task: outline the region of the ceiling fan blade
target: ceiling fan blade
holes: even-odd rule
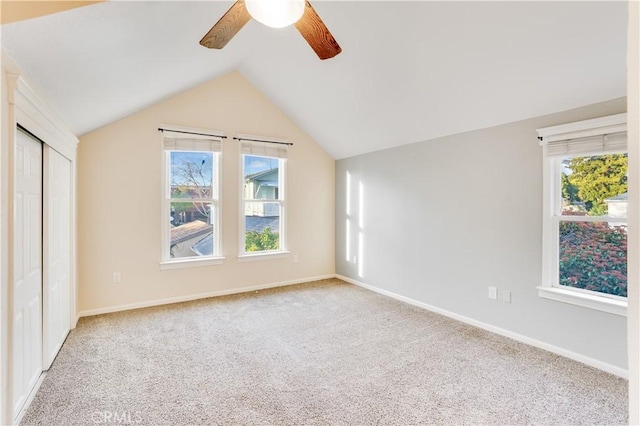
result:
[[[310,3],[306,1],[305,11],[301,19],[294,25],[319,57],[322,60],[334,57],[342,51],[341,47],[338,44]]]
[[[251,18],[246,8],[243,0],[238,0],[219,20],[200,41],[201,45],[209,48],[222,49],[242,28]]]

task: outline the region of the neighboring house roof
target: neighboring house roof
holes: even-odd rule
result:
[[[211,232],[191,247],[192,251],[199,256],[211,256],[213,253],[213,232]]]
[[[211,231],[211,226],[202,221],[197,220],[192,222],[175,227],[171,229],[171,244],[175,244],[208,233],[205,237],[198,241],[192,248],[195,253],[201,256],[207,256],[213,254],[213,235]],[[271,217],[249,216],[246,219],[246,231],[252,231],[261,232],[268,227],[273,231],[279,230],[279,217]],[[628,193],[625,193],[606,199],[605,202],[626,202],[628,199]],[[261,172],[256,175],[264,174],[273,170],[273,169],[266,172]]]
[[[261,216],[246,216],[246,231],[255,231],[259,233],[268,227],[275,232],[279,232],[279,217]]]
[[[250,216],[246,218],[246,231],[255,231],[259,233],[268,227],[276,233],[279,229],[279,217],[266,217]],[[194,244],[191,248],[194,253],[199,256],[212,256],[214,247],[213,233],[211,232],[211,228],[208,228],[209,232],[204,237]]]
[[[212,226],[200,220],[195,221],[191,222],[175,227],[170,230],[171,234],[171,245],[176,244],[204,234],[212,231]]]
[[[628,194],[626,191],[625,193],[603,200],[608,203],[611,202],[627,202],[628,200]]]
[[[258,181],[274,172],[278,172],[278,167],[248,175],[245,177],[245,181],[250,181],[255,180],[253,181]]]

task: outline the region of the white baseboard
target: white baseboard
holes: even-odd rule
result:
[[[215,291],[174,297],[170,298],[158,299],[128,304],[112,306],[95,309],[85,310],[78,313],[78,318],[116,312],[169,304],[208,298],[249,292],[266,289],[279,287],[298,284],[319,280],[335,278],[335,274],[329,274],[327,275],[317,276],[281,282],[265,284],[253,286]]]
[[[344,281],[403,302],[434,312],[488,331],[556,354],[607,372],[623,378],[628,379],[628,370],[570,351],[526,336],[516,333],[470,318],[403,296],[338,274],[335,277]]]

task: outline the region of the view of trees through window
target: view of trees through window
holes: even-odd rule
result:
[[[559,228],[559,283],[562,285],[626,297],[627,293],[627,228],[626,224],[627,208],[627,154],[608,154],[595,156],[569,158],[562,161],[561,181],[563,202]]]
[[[180,151],[172,151],[169,158],[170,164],[170,221],[171,225],[170,234],[170,258],[180,258],[200,256],[211,256],[213,252],[214,213],[213,208],[214,188],[214,153],[210,152]]]

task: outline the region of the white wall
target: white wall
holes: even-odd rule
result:
[[[8,159],[9,129],[8,86],[5,53],[2,52],[1,87],[1,123],[0,128],[1,132],[0,157],[0,282],[0,424],[6,424],[10,418],[11,406],[7,396],[10,384],[8,374],[8,359],[7,355],[9,348],[8,342],[10,318],[8,310],[8,293],[9,289],[8,274],[8,176]]]
[[[636,1],[630,1],[629,8],[627,71],[629,150],[629,250],[629,296],[628,329],[629,376],[629,423],[635,425],[640,424],[640,3]]]
[[[91,313],[112,310],[124,305],[144,304],[169,298],[184,298],[204,293],[231,291],[254,286],[307,279],[334,274],[334,160],[279,110],[238,72],[232,72],[84,136],[80,137],[78,171],[79,231],[79,310]],[[229,138],[223,141],[222,166],[222,229],[224,264],[220,265],[160,271],[161,143],[158,127],[162,124],[224,131]],[[240,167],[239,143],[231,138],[238,133],[288,139],[293,143],[287,163],[287,207],[288,249],[299,257],[299,263],[293,263],[293,257],[238,263]],[[112,283],[112,272],[122,272],[122,283]]]
[[[537,139],[536,128],[618,113],[626,110],[625,98],[566,112],[344,159],[336,162],[336,263],[337,273],[384,290],[514,333],[590,358],[619,370],[627,368],[626,318],[545,299],[538,297],[536,287],[541,284],[542,188],[542,152]],[[512,303],[500,303],[487,297],[489,285],[512,291]],[[351,174],[351,233],[346,236],[346,173]],[[351,255],[358,255],[358,264],[346,262],[347,238],[350,242]],[[362,213],[362,228],[358,224]],[[362,185],[362,203],[359,191]]]

